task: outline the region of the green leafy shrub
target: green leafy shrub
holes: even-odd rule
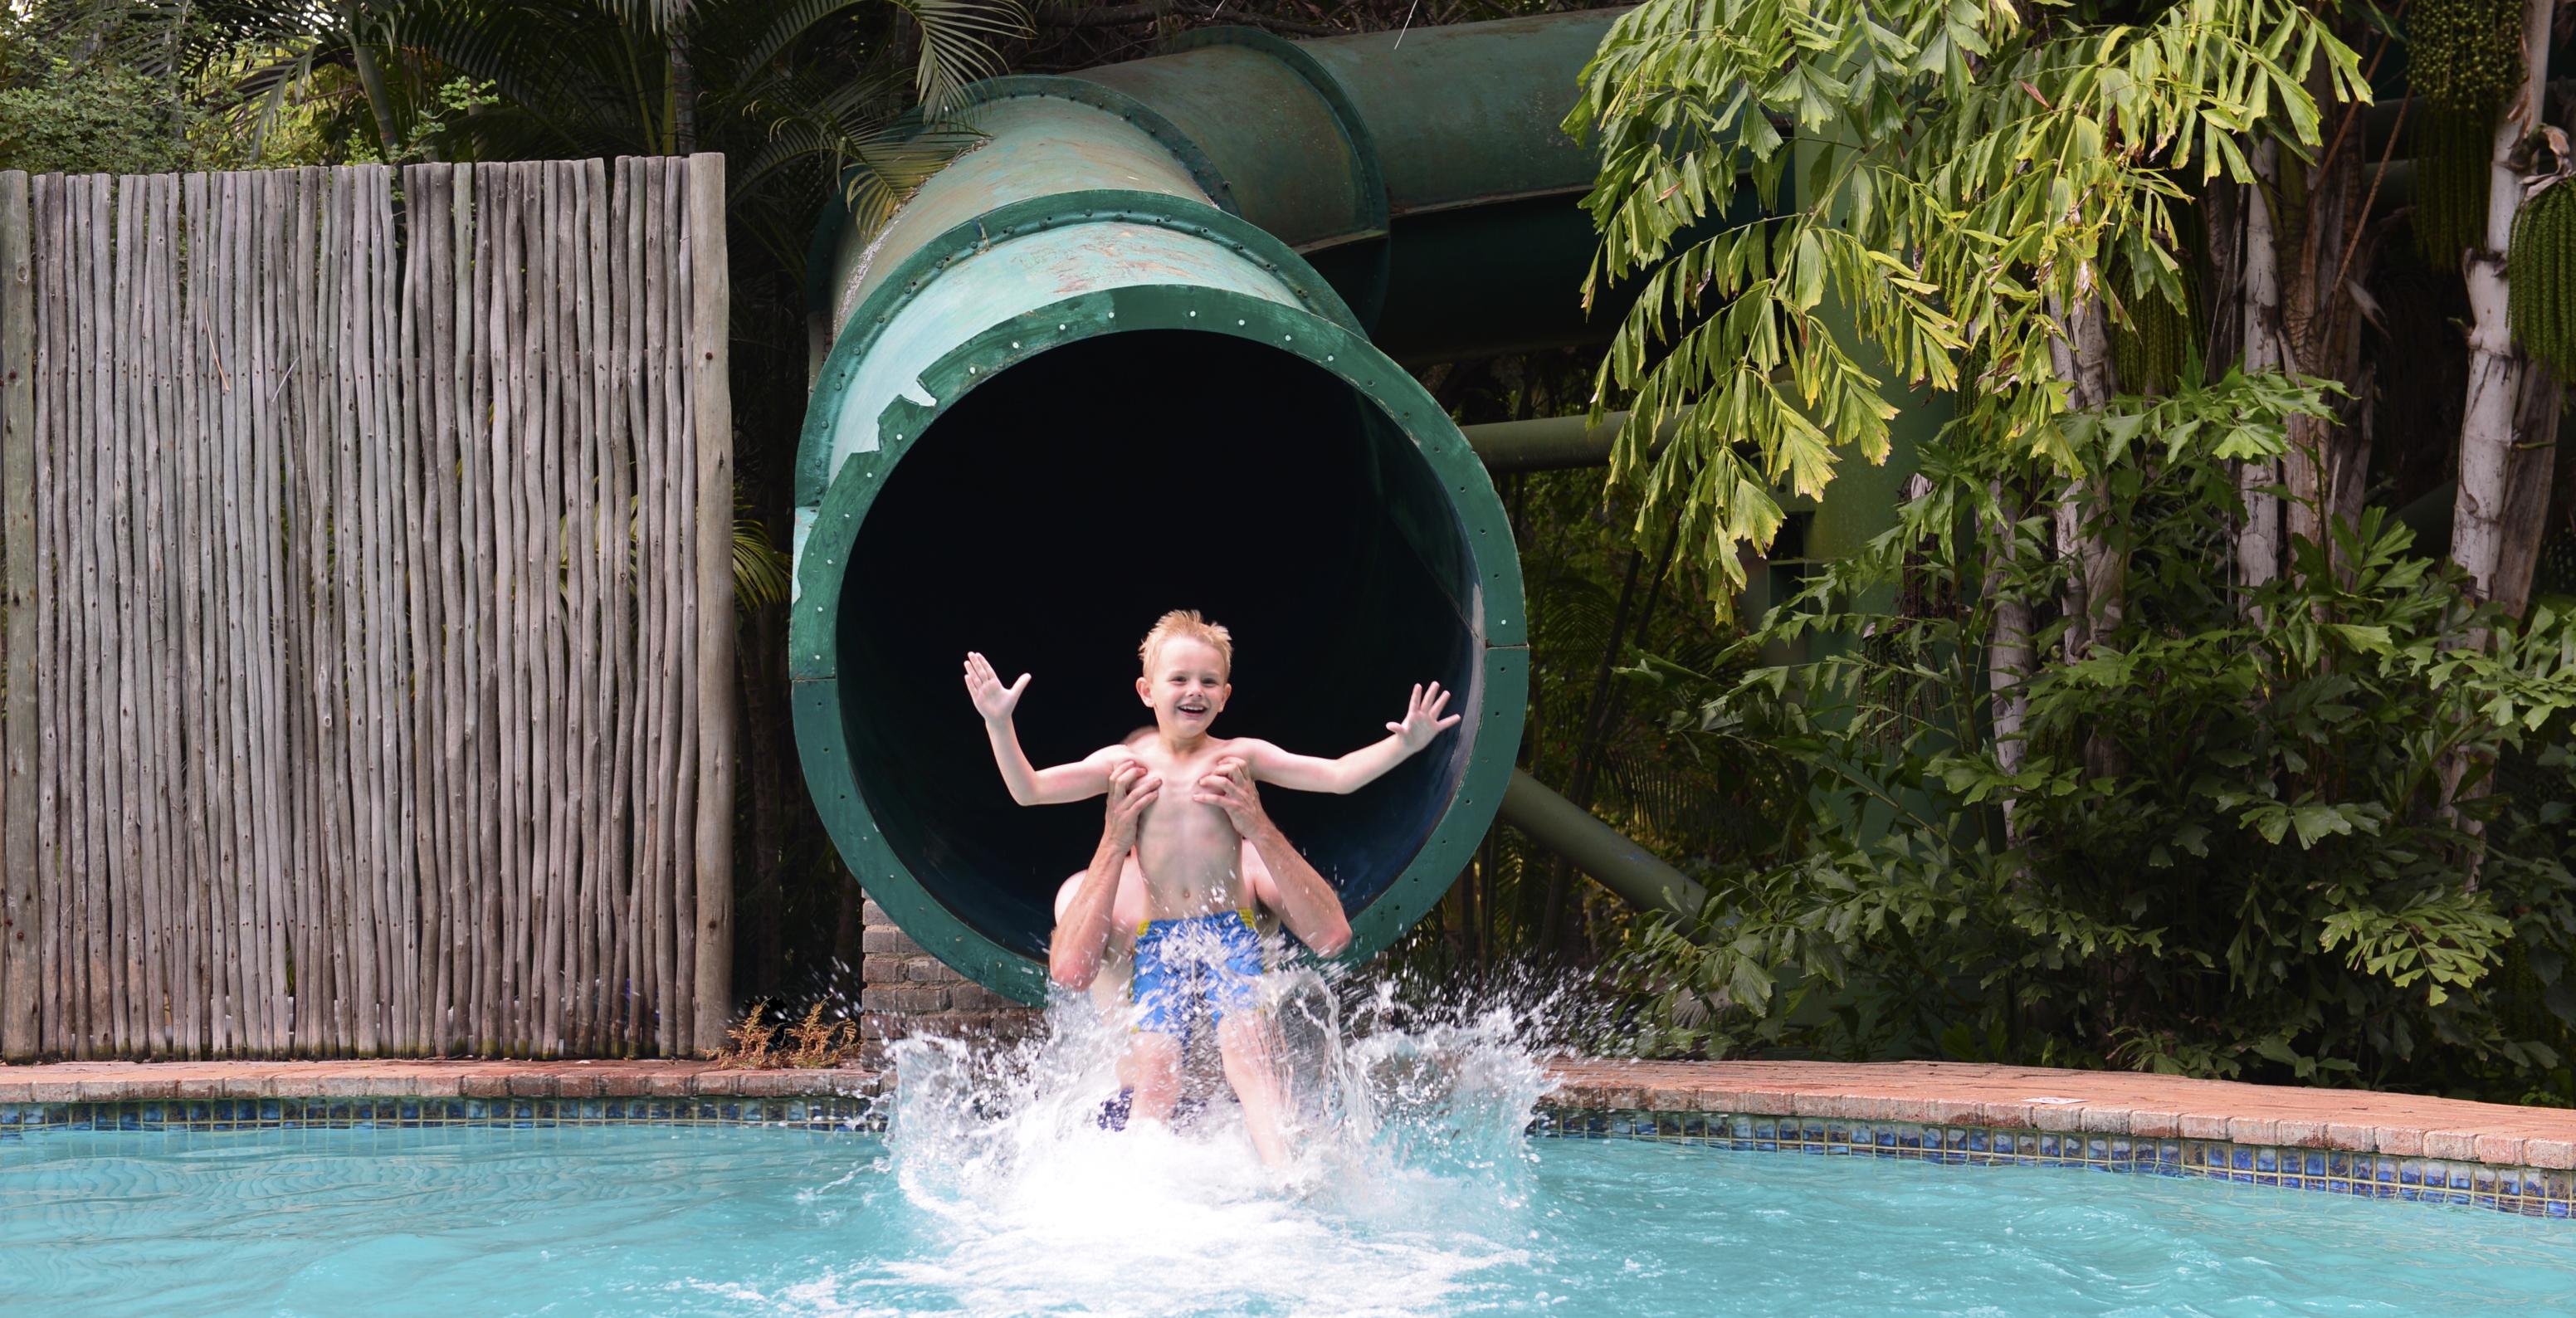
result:
[[[0,168],[45,172],[138,174],[188,169],[196,163],[187,135],[195,113],[172,98],[166,86],[128,67],[105,61],[75,64],[38,42],[14,41],[4,86],[0,84]]]
[[[2236,376],[2070,420],[2069,442],[2104,485],[2097,524],[2129,562],[2124,617],[2079,658],[2067,659],[2049,607],[2066,583],[2045,513],[2017,521],[2014,554],[1988,561],[1975,528],[2012,520],[2003,499],[2026,476],[1985,446],[1935,446],[1924,455],[1929,486],[1866,556],[1828,569],[1709,671],[1650,662],[1629,676],[1664,699],[1677,733],[1809,780],[1803,811],[1771,855],[1705,875],[1713,897],[1697,925],[1643,924],[1621,966],[1626,986],[1646,998],[1649,1048],[1714,1054],[1761,1049],[1851,1057],[1929,1055],[2570,1099],[2565,1057],[2576,1000],[2564,976],[2576,915],[2567,820],[2576,791],[2566,739],[2576,699],[2576,625],[2542,608],[2521,624],[2473,606],[2455,573],[2411,552],[2412,533],[2376,509],[2321,544],[2300,544],[2290,574],[2248,593],[2226,579],[2236,482],[2228,459],[2278,452],[2284,417],[2322,407],[2319,387]],[[1997,599],[2040,605],[2018,764],[1992,741],[1986,643]]]

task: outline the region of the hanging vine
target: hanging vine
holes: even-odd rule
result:
[[[2494,122],[2497,112],[2518,90],[2523,79],[2519,0],[2418,0],[2407,16],[2410,91],[2422,102],[2414,121],[2415,191],[2413,227],[2419,251],[2438,268],[2456,267],[2464,249],[2483,243]]]

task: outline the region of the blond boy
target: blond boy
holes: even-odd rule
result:
[[[1258,892],[1242,861],[1246,837],[1237,822],[1258,816],[1251,785],[1258,780],[1294,790],[1350,792],[1384,774],[1461,720],[1442,715],[1449,698],[1436,683],[1415,687],[1403,720],[1387,724],[1390,736],[1335,760],[1295,755],[1259,738],[1216,738],[1210,727],[1230,699],[1231,635],[1193,611],[1172,611],[1158,620],[1141,645],[1137,696],[1155,715],[1154,735],[1102,748],[1073,763],[1034,770],[1020,746],[1011,719],[1030,677],[1004,686],[982,654],[968,654],[964,679],[1013,800],[1025,805],[1065,803],[1111,792],[1113,830],[1126,817],[1145,894],[1130,983],[1139,1021],[1134,1057],[1136,1118],[1163,1121],[1178,1098],[1178,1066],[1189,1021],[1203,1012],[1214,1022],[1225,1072],[1244,1108],[1247,1130],[1266,1163],[1284,1162],[1266,1032],[1247,1009],[1262,964],[1254,908],[1266,905],[1307,945],[1328,956],[1348,943],[1349,927],[1337,894],[1309,866],[1271,867],[1271,881]],[[1059,921],[1050,972],[1070,989],[1087,988],[1108,945],[1122,866],[1095,864]],[[1166,784],[1187,784],[1187,797],[1162,798]]]

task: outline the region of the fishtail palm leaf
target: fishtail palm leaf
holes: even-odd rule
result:
[[[1025,7],[1014,0],[890,0],[911,15],[922,33],[922,49],[916,72],[916,91],[924,107],[934,114],[943,114],[960,106],[966,85],[1001,72],[1004,64],[994,41],[1024,38],[1033,32]]]
[[[778,175],[808,162],[816,169],[793,204],[810,212],[830,178],[847,174],[846,198],[864,223],[880,223],[919,183],[974,138],[933,113],[924,124],[904,121],[902,83],[883,73],[822,82],[794,65],[792,51],[832,20],[854,16],[869,0],[539,0],[434,0],[403,5],[385,25],[391,42],[446,69],[493,85],[506,104],[473,116],[468,129],[483,155],[652,153],[672,150],[671,49],[683,41],[696,84],[695,121],[701,143],[738,156],[732,188],[737,198],[784,184]],[[954,105],[968,84],[1002,68],[993,40],[1026,33],[1026,11],[1018,0],[892,0],[921,29],[921,56],[910,81],[932,107]]]

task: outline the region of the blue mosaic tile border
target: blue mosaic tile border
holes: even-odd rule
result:
[[[0,1104],[0,1142],[56,1131],[200,1132],[287,1129],[381,1129],[462,1126],[513,1128],[586,1127],[643,1124],[792,1126],[822,1131],[882,1131],[886,1122],[874,1099],[864,1097],[744,1098],[710,1096],[659,1098],[287,1098]]]
[[[2482,1208],[2535,1217],[2566,1219],[2576,1216],[2576,1171],[2505,1166],[2287,1146],[2259,1146],[2220,1141],[1725,1113],[1574,1109],[1541,1111],[1530,1132],[1541,1138],[1636,1139],[1738,1150],[1880,1157],[1964,1165],[2036,1165],[2121,1173],[2203,1178],[2313,1192]]]
[[[1880,1157],[1963,1165],[2029,1165],[2221,1180],[2286,1189],[2479,1208],[2561,1220],[2576,1218],[2576,1171],[2217,1141],[1743,1114],[1634,1110],[1542,1109],[1530,1127],[1536,1138],[1635,1139],[1737,1150]],[[873,1097],[827,1096],[803,1098],[289,1098],[0,1104],[0,1143],[55,1132],[209,1132],[250,1130],[481,1127],[515,1129],[633,1125],[765,1125],[833,1132],[882,1133],[886,1115]]]

